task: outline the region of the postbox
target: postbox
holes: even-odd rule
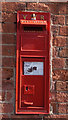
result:
[[[49,112],[49,78],[50,66],[49,68],[50,60],[49,54],[50,44],[50,15],[49,13],[37,12],[24,12],[18,11],[17,14],[17,43],[16,68],[16,114],[48,114]]]

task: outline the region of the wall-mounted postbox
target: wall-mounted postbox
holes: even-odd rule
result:
[[[49,49],[50,43],[49,45],[50,29],[50,15],[49,13],[35,12],[20,12],[20,10],[17,14],[17,50],[16,67],[16,114],[48,114],[49,112]]]

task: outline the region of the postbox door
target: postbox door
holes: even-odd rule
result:
[[[20,107],[23,107],[25,109],[30,107],[31,108],[35,108],[33,107],[37,108],[40,107],[38,108],[43,109],[44,105],[44,96],[45,98],[44,94],[45,96],[44,90],[45,92],[44,88],[45,90],[45,75],[44,71],[45,67],[45,60],[43,57],[42,59],[36,58],[21,58],[21,78],[20,82],[21,80],[20,84],[21,88],[20,86]]]

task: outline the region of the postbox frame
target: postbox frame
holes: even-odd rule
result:
[[[41,58],[42,57],[44,56],[42,55],[43,56],[35,55],[30,55],[32,56],[28,55],[22,55],[22,52],[20,52],[21,44],[21,40],[20,42],[21,36],[21,30],[20,32],[21,28],[18,26],[20,26],[20,22],[23,22],[19,20],[22,18],[20,18],[20,14],[26,13],[27,15],[27,13],[32,14],[33,13],[38,14],[38,12],[24,12],[18,11],[17,14],[17,45],[16,60],[16,114],[49,114],[49,106],[50,100],[49,102],[50,90],[49,92],[50,85],[50,81],[49,83],[50,77],[50,13],[43,13],[44,12],[40,13],[40,15],[44,14],[45,15],[46,14],[47,18],[46,16],[47,20],[47,25],[46,25],[48,33],[47,35],[48,39],[48,47],[47,51],[44,52],[47,52],[48,55],[45,57],[45,61],[47,61],[47,64],[45,68],[47,68],[48,72],[49,73],[45,72],[45,73],[48,79],[48,80],[49,81],[45,80],[45,83],[48,88],[49,89],[45,89],[45,92],[48,93],[47,100],[43,102],[45,103],[43,104],[47,104],[47,112],[44,106],[44,109],[40,110],[42,109],[36,110],[38,109],[33,110],[35,109],[29,110],[30,109],[27,110],[19,109],[19,95],[20,93],[19,88],[20,82],[19,84],[20,80],[19,76],[20,72],[20,63],[23,56],[24,60],[26,58],[33,57],[37,59]],[[48,64],[48,69],[47,67]],[[45,98],[46,100],[46,95]]]

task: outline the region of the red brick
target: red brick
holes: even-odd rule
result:
[[[14,90],[14,81],[12,80],[3,80],[2,83],[2,89],[5,90]]]
[[[68,9],[68,2],[66,5],[66,11],[67,9]],[[65,14],[68,14],[68,11],[65,12],[67,13]]]
[[[16,36],[12,34],[2,34],[2,44],[16,44]]]
[[[0,81],[0,90],[2,90],[2,78]]]
[[[58,35],[59,29],[59,27],[57,26],[51,26],[51,31],[52,31],[54,35]]]
[[[66,16],[66,23],[68,26],[68,16]]]
[[[65,66],[65,59],[63,58],[57,58],[53,59],[53,63],[52,61],[53,65],[53,68],[64,68]]]
[[[57,92],[56,95],[56,101],[59,102],[67,102],[67,94],[64,92]]]
[[[23,118],[23,120],[42,120],[42,118],[30,118],[26,117],[28,118]],[[22,118],[18,118],[20,119],[16,119],[18,120],[22,120]],[[15,120],[15,118],[11,119],[14,120]]]
[[[2,12],[2,22],[16,22],[16,15],[17,14],[13,13]]]
[[[53,74],[52,74],[53,76],[53,80],[62,80],[63,81],[68,80],[68,70],[53,70]]]
[[[66,102],[68,102],[68,94],[66,90]]]
[[[5,101],[5,91],[0,91],[0,101]]]
[[[0,71],[0,79],[2,79],[2,57],[0,57],[0,68],[1,66]],[[1,84],[1,80],[0,82]]]
[[[0,101],[2,101],[2,91],[0,91]],[[4,96],[4,98],[5,98],[5,97]]]
[[[68,47],[68,36],[66,39],[66,44]]]
[[[64,36],[68,35],[68,26],[64,26],[60,27],[59,31],[59,35],[64,35]]]
[[[66,46],[67,41],[66,43],[66,37],[55,36],[54,38],[53,36],[53,46],[62,47]]]
[[[3,116],[1,113],[0,118],[2,120]]]
[[[0,115],[1,120],[5,120],[7,117],[7,120],[8,120],[9,116],[10,115],[5,114],[1,114],[3,115]]]
[[[66,81],[66,89],[68,92],[68,81]]]
[[[15,56],[16,46],[12,45],[8,46],[9,45],[3,45],[2,48],[2,55],[5,56]]]
[[[2,106],[3,106],[0,102],[0,113],[2,113]]]
[[[52,91],[56,92],[55,91],[55,88],[56,82],[54,81],[52,81]]]
[[[66,93],[66,100],[68,103],[68,93]]]
[[[56,113],[57,113],[56,103],[54,102],[52,102],[51,105],[53,109],[53,114]]]
[[[35,10],[46,11],[50,11],[49,8],[49,6],[44,3],[28,3],[27,8],[29,10]]]
[[[2,32],[5,33],[16,33],[16,24],[12,23],[3,23],[2,26]]]
[[[0,24],[2,21],[2,14],[0,12]]]
[[[66,112],[68,115],[68,104],[67,102],[66,108]]]
[[[66,68],[68,68],[68,59],[66,59]]]
[[[4,79],[8,80],[12,78],[14,76],[13,69],[9,68],[2,68],[2,79]]]
[[[61,115],[57,114],[52,114],[48,115],[45,115],[43,120],[68,120],[66,119],[68,115],[62,114]]]
[[[2,34],[0,34],[0,44],[2,44]]]
[[[11,98],[15,97],[13,95],[13,91],[9,92],[8,90],[6,97],[6,101],[9,101],[13,99]]]
[[[11,3],[7,2],[8,3],[3,2],[2,5],[2,11],[11,11],[11,12],[20,10],[24,10],[25,8],[25,3],[21,2],[22,3],[14,2],[16,3],[12,2]],[[68,4],[62,3],[48,3],[46,4],[52,13],[57,14],[66,14],[67,11],[66,6]],[[28,3],[27,8],[31,8],[32,9],[29,5]],[[42,3],[40,3],[40,6],[42,6]],[[46,8],[45,11],[47,10]],[[40,0],[40,1],[41,1],[42,0]],[[37,3],[36,2],[36,4],[37,4]],[[39,4],[39,3],[38,2],[38,4]],[[15,6],[16,6],[16,7],[15,8]],[[39,7],[38,6],[38,8],[39,8]]]
[[[52,56],[54,57],[58,57],[58,48],[54,47],[52,49],[53,54],[52,52]]]
[[[2,67],[14,67],[15,65],[15,59],[14,58],[4,57],[2,59]]]
[[[2,2],[2,11],[7,12],[13,12],[23,10],[25,9],[25,6],[26,4],[22,2]]]
[[[58,113],[61,113],[66,114],[66,103],[60,103],[58,107]]]
[[[59,53],[59,57],[68,57],[68,48],[63,47],[65,48],[60,48]]]
[[[58,7],[60,7],[60,8],[59,14],[68,14],[67,8],[68,4],[68,3],[63,4],[65,3],[64,2],[60,4],[62,5]]]
[[[2,23],[0,23],[0,32],[2,32]]]
[[[1,57],[2,53],[2,45],[0,45],[0,55]],[[0,65],[1,65],[1,59],[2,59],[0,56]]]
[[[56,100],[56,93],[55,92],[51,92],[50,95],[50,102],[55,102]]]
[[[47,116],[44,116],[44,120],[66,120],[67,115],[65,114],[51,114]]]
[[[52,18],[53,24],[57,24],[64,25],[65,23],[65,16],[63,15],[53,15]]]
[[[66,81],[57,81],[56,84],[56,90],[61,91],[66,91]]]
[[[41,120],[41,117],[40,116],[35,114],[36,115],[23,115],[25,114],[21,115],[17,115],[13,114],[14,115],[10,115],[10,118],[12,118],[12,120],[16,120],[14,119],[20,120],[18,119],[23,120],[21,119],[26,120]]]
[[[56,14],[66,14],[67,10],[66,5],[68,4],[64,3],[62,3],[56,2],[58,3],[54,2],[50,4],[48,4],[48,5],[50,9],[51,13]]]
[[[0,104],[0,105],[2,109],[2,111],[0,111],[2,113],[12,113],[14,110],[13,111],[14,107],[13,109],[13,104],[7,103],[2,103],[4,104]]]
[[[5,91],[2,91],[2,101],[5,101]]]

